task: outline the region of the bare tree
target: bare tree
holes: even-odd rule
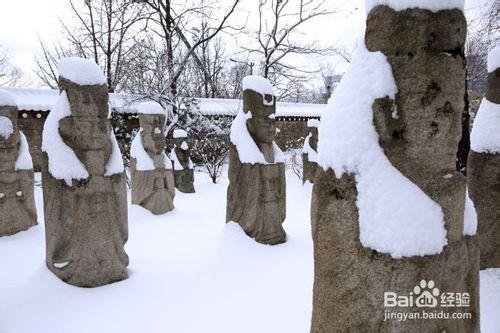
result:
[[[468,30],[468,34],[464,52],[467,63],[467,75],[466,80],[467,92],[465,96],[465,107],[462,113],[462,136],[458,147],[456,164],[457,170],[465,174],[467,173],[467,160],[470,148],[470,131],[474,119],[484,94],[488,72],[487,71],[487,59],[488,51],[496,44],[500,41],[500,3],[497,1],[492,1],[482,16],[477,19],[469,21]]]
[[[485,14],[481,19],[483,26],[482,32],[491,47],[500,42],[500,2],[496,0],[492,0]]]
[[[86,1],[81,4],[70,0],[69,5],[74,17],[75,25],[71,25],[61,22],[66,44],[56,44],[51,49],[40,41],[42,52],[41,56],[34,58],[37,66],[36,74],[43,83],[51,87],[57,86],[57,60],[63,56],[77,56],[92,59],[103,69],[110,93],[117,90],[125,74],[123,67],[134,41],[135,33],[131,28],[139,21],[145,18],[143,12],[143,6],[135,4],[128,0],[100,0]]]
[[[465,54],[467,61],[467,81],[469,93],[473,91],[482,93],[485,87],[487,74],[487,59],[489,44],[482,33],[482,32],[469,33],[465,47]]]
[[[18,67],[11,63],[10,59],[9,50],[4,48],[0,44],[0,86],[17,86],[23,83],[24,76],[22,71]]]
[[[199,95],[200,96],[209,98],[222,97],[222,93],[223,89],[222,84],[222,78],[225,64],[228,62],[225,56],[224,44],[220,37],[216,37],[211,41],[207,41],[199,45],[200,50],[199,54],[204,68],[207,70],[199,71],[203,75],[199,75],[202,88],[203,88]],[[203,23],[201,34],[203,36],[210,34],[210,30],[208,30],[205,23]]]
[[[326,8],[327,0],[301,0],[297,1],[283,0],[259,0],[258,8],[259,22],[258,28],[255,34],[256,46],[242,46],[243,50],[256,55],[262,60],[261,74],[272,81],[276,85],[282,85],[286,88],[284,77],[297,81],[303,79],[304,75],[316,73],[318,71],[302,66],[293,65],[286,61],[293,55],[312,55],[325,54],[331,52],[331,48],[320,47],[318,41],[311,38],[304,39],[301,32],[302,26],[316,18],[334,13]]]
[[[58,62],[60,58],[74,56],[84,56],[68,47],[64,47],[60,44],[54,44],[50,49],[39,37],[39,45],[42,53],[34,58],[36,68],[34,72],[43,85],[50,87],[52,89],[58,89]]]
[[[163,45],[166,49],[167,71],[170,83],[168,91],[162,91],[161,94],[168,94],[173,97],[178,95],[178,83],[179,79],[185,70],[190,59],[194,59],[200,70],[202,70],[205,78],[213,87],[212,76],[200,57],[197,53],[199,47],[207,43],[222,31],[226,29],[232,28],[228,21],[231,16],[235,11],[240,0],[233,0],[221,17],[217,17],[218,6],[216,1],[201,0],[183,1],[182,4],[176,4],[169,0],[150,0],[144,3],[150,8],[151,12],[148,18],[148,29],[161,39]],[[206,23],[203,29],[188,29],[190,23],[199,20]],[[176,49],[180,45],[184,45],[186,52],[176,52],[180,59],[176,60],[174,56]]]
[[[253,68],[255,64],[251,62],[249,58],[241,58],[230,58],[230,60],[233,64],[224,74],[224,97],[232,99],[242,99],[242,81],[245,76],[253,74]]]

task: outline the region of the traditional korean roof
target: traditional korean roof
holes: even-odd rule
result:
[[[50,111],[59,96],[59,90],[40,88],[1,87],[5,90],[11,93],[15,98],[19,111]],[[209,116],[235,116],[242,105],[242,101],[238,99],[200,98],[196,98],[201,114]],[[320,117],[325,105],[320,104],[277,102],[277,117]],[[110,104],[114,112],[125,113],[137,113],[134,103],[138,98],[131,95],[116,93],[110,93]]]

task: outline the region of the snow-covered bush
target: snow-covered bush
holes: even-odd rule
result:
[[[134,129],[131,133],[127,128],[125,122],[125,117],[127,116],[121,113],[113,112],[110,119],[116,139],[118,143],[122,156],[125,167],[130,167],[130,148],[132,139],[135,135],[138,129]]]
[[[204,117],[205,119],[197,123],[193,123],[195,130],[190,130],[190,134],[192,141],[192,149],[191,154],[193,162],[198,165],[202,165],[210,175],[213,183],[217,183],[223,171],[229,151],[230,144],[229,131],[232,119],[227,117],[215,118],[211,118]]]

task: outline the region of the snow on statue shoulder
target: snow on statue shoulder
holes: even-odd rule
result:
[[[282,225],[286,215],[286,191],[285,170],[283,154],[274,141],[276,133],[275,115],[276,109],[276,100],[272,86],[268,80],[260,77],[251,76],[245,78],[243,82],[243,109],[239,112],[232,125],[230,138],[231,140],[229,174],[230,183],[227,194],[227,207],[226,222],[234,221],[239,224],[247,234],[258,242],[271,245],[286,242],[286,235]]]

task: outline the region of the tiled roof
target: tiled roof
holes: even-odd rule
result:
[[[59,91],[50,89],[35,88],[2,87],[1,89],[5,89],[15,96],[19,111],[49,111],[59,95]],[[201,113],[205,115],[235,115],[242,106],[242,101],[238,99],[201,98],[197,98],[199,108]],[[286,102],[277,102],[277,116],[282,117],[320,117],[322,111],[325,106],[324,104],[292,103]],[[137,112],[131,102],[134,98],[130,95],[115,93],[110,93],[110,102],[111,106],[115,112],[130,113],[135,113]]]

